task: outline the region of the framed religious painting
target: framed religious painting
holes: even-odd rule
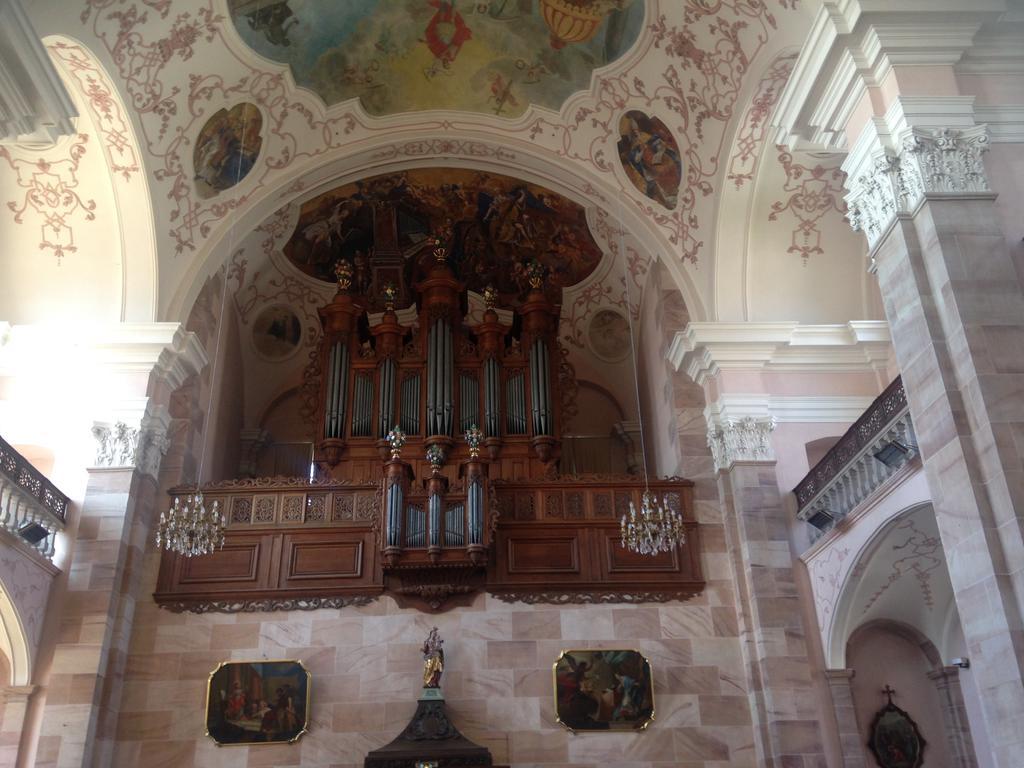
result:
[[[892,703],[892,691],[887,687],[885,691],[889,699],[887,704],[877,712],[872,722],[869,733],[869,746],[880,768],[918,768],[922,765],[925,742],[916,724],[907,712]]]
[[[246,745],[295,742],[306,732],[310,705],[311,676],[300,661],[293,660],[223,661],[209,676],[206,707],[206,733],[219,745]]]
[[[553,677],[556,721],[573,732],[607,731],[635,731],[645,729],[654,720],[655,709],[652,672],[648,660],[636,650],[587,650],[564,650],[553,666]]]

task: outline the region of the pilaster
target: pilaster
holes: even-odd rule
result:
[[[826,669],[825,675],[830,691],[839,734],[842,762],[842,768],[867,768],[868,764],[859,727],[857,721],[851,683],[855,673],[853,669]]]
[[[1020,553],[1024,552],[1024,472],[1015,436],[1024,430],[1024,394],[1020,350],[1024,348],[1024,291],[1007,247],[980,158],[987,145],[982,125],[969,128],[906,128],[906,137],[890,165],[906,205],[872,234],[867,234],[918,438],[959,611],[979,687],[988,735],[998,766],[1016,765],[1024,740],[1017,723],[1024,708],[1024,570]]]
[[[959,678],[960,668],[949,666],[938,668],[927,674],[933,683],[939,696],[951,765],[955,768],[977,768],[978,765]]]
[[[201,368],[206,359],[194,336],[171,324],[117,328],[91,344],[99,363],[90,375],[104,394],[90,431],[95,441],[95,455],[77,521],[77,531],[71,547],[71,567],[59,601],[58,631],[40,719],[40,762],[52,761],[56,766],[111,766],[123,681],[145,550],[159,511],[157,476],[170,441],[168,433],[171,422],[168,405],[172,391]]]
[[[0,765],[16,766],[21,746],[24,741],[24,725],[30,699],[39,687],[35,685],[26,685],[22,686],[8,686],[0,688]]]

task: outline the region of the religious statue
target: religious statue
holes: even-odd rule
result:
[[[433,627],[422,647],[424,662],[423,683],[425,688],[440,688],[440,681],[444,667],[444,654],[442,646],[443,641],[439,636],[437,627]]]

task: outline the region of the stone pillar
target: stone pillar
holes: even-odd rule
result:
[[[748,671],[749,693],[758,765],[773,768],[823,766],[824,751],[802,616],[794,578],[787,521],[776,477],[774,454],[768,437],[775,423],[770,419],[745,418],[712,422],[709,433],[709,442],[718,472],[719,491],[725,508],[727,545],[737,584],[741,642]]]
[[[851,681],[855,674],[853,669],[825,669],[825,677],[829,685],[839,734],[842,759],[842,768],[867,768],[867,762],[861,733],[857,721],[851,686]]]
[[[928,673],[928,677],[932,680],[938,693],[943,716],[943,722],[953,768],[977,768],[977,760],[959,678],[959,667],[941,667]]]
[[[35,685],[7,686],[0,689],[0,765],[11,766],[18,765],[18,759],[23,737],[23,728],[30,699],[37,689]]]
[[[1024,433],[1024,291],[1006,244],[981,158],[988,142],[984,126],[919,127],[890,109],[887,129],[878,119],[870,124],[847,161],[851,223],[867,234],[918,439],[957,604],[977,683],[995,764],[1001,768],[1018,767],[1024,748],[1024,729],[1019,728],[1024,707],[1024,573],[1019,560],[1024,548],[1024,471],[1020,435]]]
[[[141,344],[126,345],[124,352],[131,362],[117,361],[116,374],[129,373],[129,378],[113,376],[123,387],[110,387],[125,397],[106,406],[105,419],[94,423],[92,432],[97,444],[94,466],[89,468],[86,492],[78,513],[76,534],[70,546],[70,569],[60,595],[60,622],[42,702],[36,764],[60,767],[83,766],[102,768],[112,765],[122,686],[135,612],[135,601],[145,546],[159,512],[157,476],[168,441],[168,394],[207,363],[196,337],[175,327],[155,329],[165,341],[152,343],[143,372]],[[130,381],[145,389],[145,396],[129,386]],[[107,353],[117,359],[117,347]]]

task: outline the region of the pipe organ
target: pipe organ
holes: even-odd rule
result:
[[[334,477],[347,480],[379,478],[380,468],[371,459],[386,456],[385,435],[396,425],[405,433],[416,470],[424,469],[424,451],[436,445],[445,455],[443,475],[454,481],[456,465],[469,456],[461,438],[470,427],[482,428],[489,460],[498,465],[498,476],[542,477],[553,472],[557,463],[561,388],[558,374],[561,357],[556,338],[558,307],[547,298],[538,273],[523,303],[499,309],[497,293],[486,291],[482,316],[473,322],[468,316],[465,288],[448,264],[446,248],[438,244],[432,269],[411,291],[415,303],[401,312],[406,324],[400,322],[392,293],[381,313],[369,312],[362,299],[352,294],[349,268],[341,266],[338,292],[332,302],[320,310],[323,334],[319,350],[322,377],[316,461]]]
[[[563,476],[558,473],[563,398],[575,385],[556,338],[559,306],[546,294],[538,262],[526,270],[530,288],[523,295],[469,294],[449,260],[446,248],[435,240],[416,279],[363,296],[353,289],[353,266],[341,260],[336,267],[338,293],[319,312],[323,331],[315,364],[308,367],[306,389],[319,392],[314,422],[316,479],[275,478],[229,481],[203,489],[209,503],[219,499],[230,523],[224,550],[190,561],[165,553],[156,598],[164,607],[192,610],[244,610],[360,604],[383,593],[435,611],[483,589],[503,599],[553,603],[684,598],[702,590],[697,523],[692,520],[692,484],[682,479],[646,481],[636,476]],[[649,490],[684,516],[688,540],[672,552],[643,557],[620,546],[619,520]]]

